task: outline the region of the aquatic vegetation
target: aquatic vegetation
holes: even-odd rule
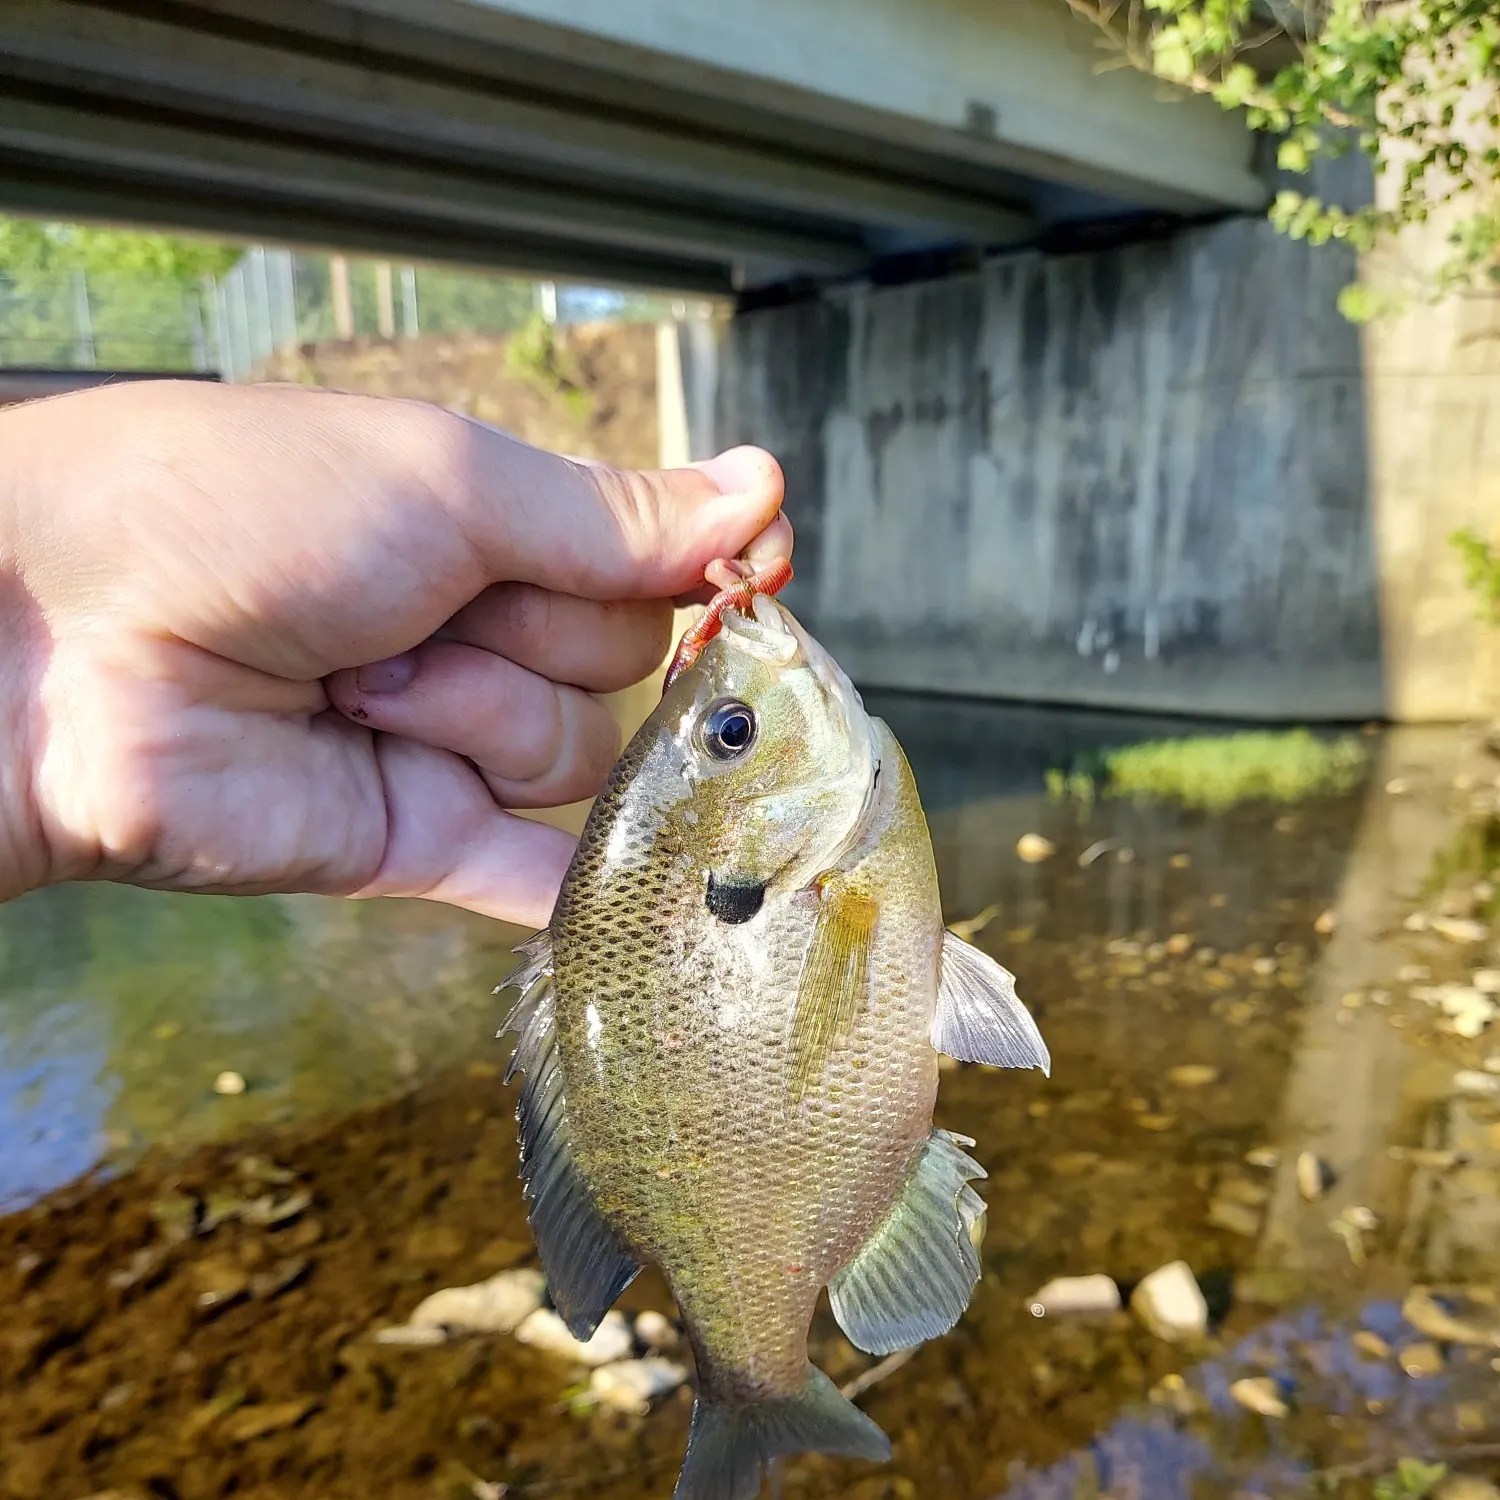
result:
[[[1367,749],[1355,735],[1328,739],[1301,728],[1293,731],[1261,731],[1156,741],[1110,749],[1080,760],[1070,769],[1047,772],[1047,788],[1053,799],[1090,801],[1098,795],[1171,800],[1215,812],[1249,800],[1291,802],[1315,795],[1344,793],[1356,787],[1368,763]]]
[[[1448,1474],[1447,1465],[1440,1463],[1427,1463],[1415,1458],[1406,1457],[1399,1460],[1394,1470],[1376,1480],[1374,1487],[1375,1500],[1423,1500],[1432,1493]]]

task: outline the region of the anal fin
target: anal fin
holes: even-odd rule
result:
[[[960,1060],[1010,1068],[1037,1068],[1050,1075],[1050,1055],[1034,1021],[1017,996],[1014,978],[988,955],[946,930],[941,949],[938,1002],[930,1035],[935,1050]]]
[[[986,1207],[969,1182],[987,1175],[961,1148],[974,1142],[933,1128],[891,1209],[849,1263],[833,1278],[829,1288],[831,1307],[839,1324],[855,1347],[879,1356],[922,1343],[951,1329],[965,1311],[981,1271],[978,1249]]]
[[[573,1158],[563,1075],[554,1032],[554,995],[550,978],[542,978],[540,972],[507,1023],[506,1030],[519,1030],[520,1038],[506,1076],[507,1082],[518,1071],[526,1074],[518,1111],[521,1141],[521,1170],[531,1225],[554,1304],[574,1338],[588,1340],[605,1314],[638,1273],[639,1264],[598,1211],[591,1192]]]

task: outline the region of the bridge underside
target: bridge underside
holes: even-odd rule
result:
[[[1194,213],[1255,206],[1264,195],[1237,124],[1211,111],[1171,122],[1171,137],[1128,95],[1080,94],[1095,113],[1106,104],[1128,123],[1150,121],[1135,167],[1120,160],[1108,110],[1088,125],[1098,151],[1027,139],[1002,127],[1030,117],[970,98],[952,120],[819,91],[727,55],[721,67],[663,45],[661,0],[636,0],[648,46],[605,34],[570,0],[541,8],[567,26],[468,0],[15,0],[0,8],[0,210],[154,224],[255,238],[723,295],[802,278],[855,278],[896,257],[1028,243],[1057,220]],[[775,15],[781,0],[765,4],[768,25],[840,24],[841,0]],[[1116,89],[1076,58],[1083,88]],[[834,47],[837,35],[805,37],[807,46]]]

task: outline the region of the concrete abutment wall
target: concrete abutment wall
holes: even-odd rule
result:
[[[1500,523],[1500,304],[1455,303],[1364,332],[1338,314],[1335,295],[1356,270],[1352,255],[1290,242],[1257,219],[1189,230],[1170,240],[1066,258],[998,258],[973,275],[888,289],[863,288],[736,318],[722,342],[714,442],[760,442],[783,460],[799,549],[790,602],[861,684],[995,697],[1273,719],[1461,719],[1494,710],[1495,661],[1448,537],[1462,524],[1491,535]]]

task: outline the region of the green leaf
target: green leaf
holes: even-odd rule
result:
[[[1282,141],[1278,149],[1277,160],[1278,166],[1284,170],[1299,173],[1307,173],[1311,164],[1310,154],[1305,144],[1298,137],[1289,137]]]

